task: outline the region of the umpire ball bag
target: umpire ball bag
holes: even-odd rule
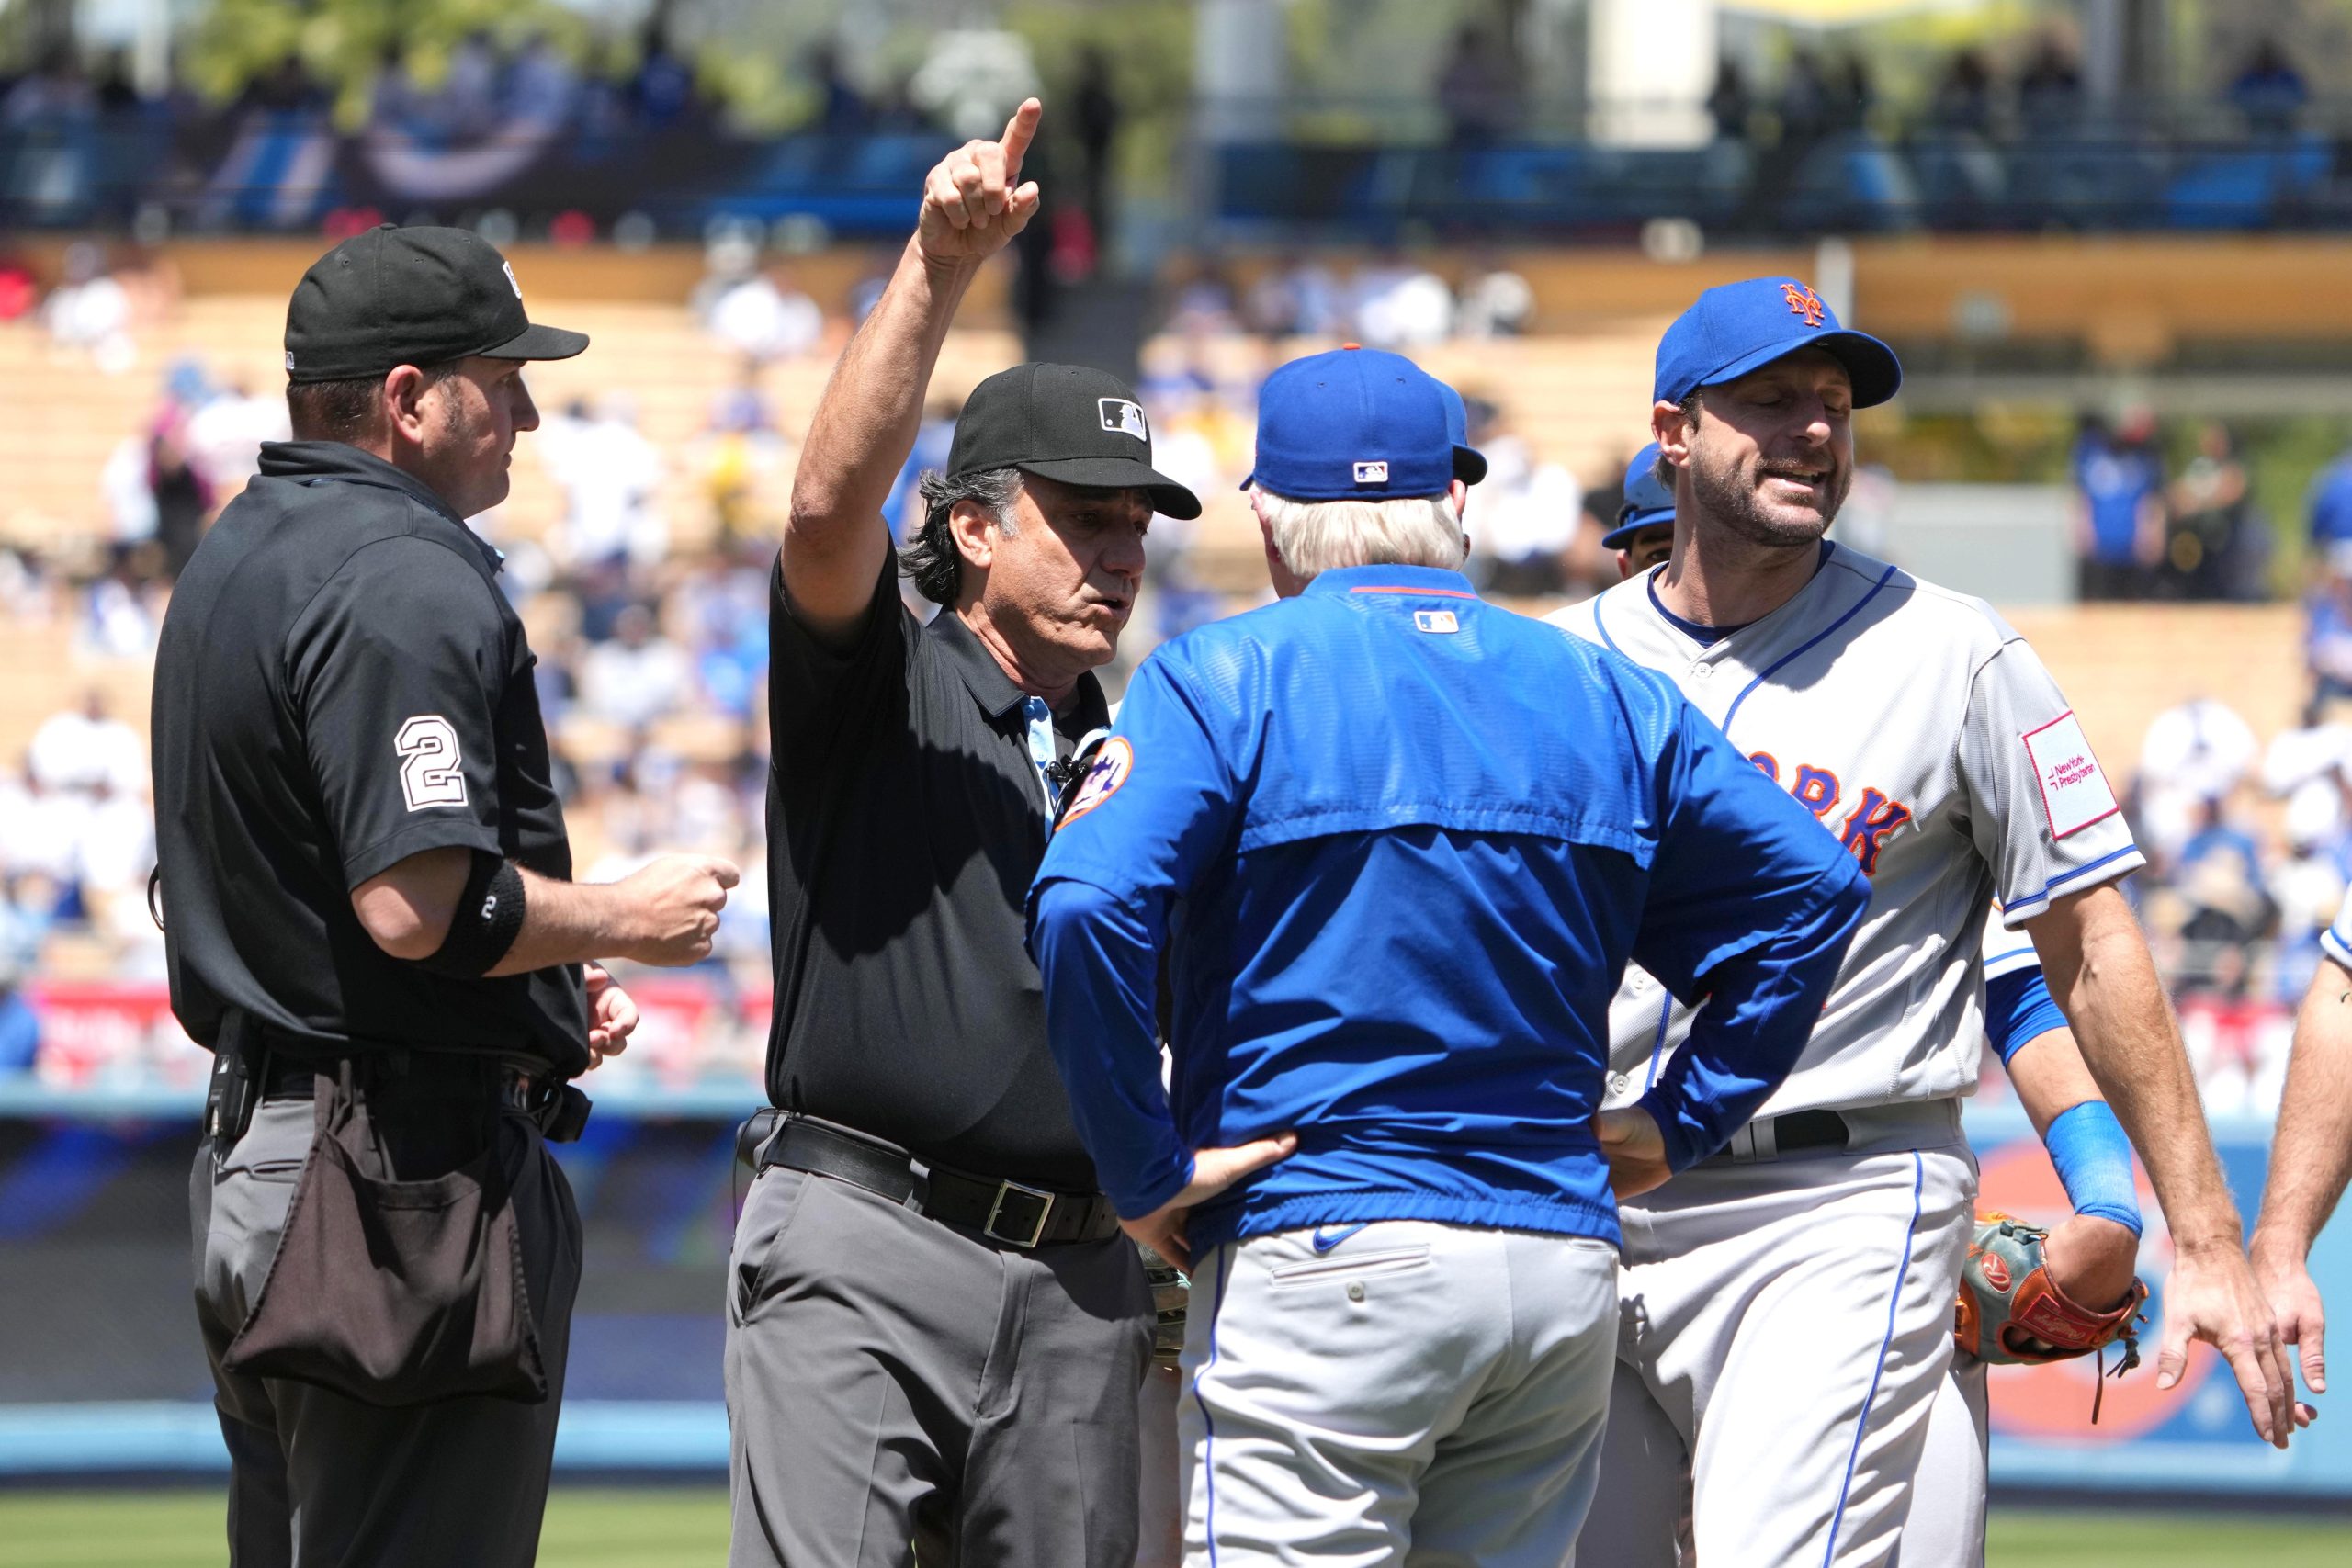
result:
[[[407,1406],[478,1394],[539,1404],[549,1391],[528,1297],[516,1221],[509,1199],[514,1172],[527,1155],[520,1130],[488,1104],[481,1150],[465,1165],[430,1180],[401,1181],[372,1179],[368,1112],[345,1065],[340,1077],[320,1073],[315,1087],[316,1134],[298,1179],[277,1247],[252,1311],[222,1358],[228,1370],[259,1377],[298,1380],[378,1406]]]

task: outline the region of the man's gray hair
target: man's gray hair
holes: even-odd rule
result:
[[[1002,468],[950,478],[934,469],[926,469],[918,478],[918,492],[924,509],[922,525],[900,554],[899,568],[924,597],[945,607],[953,607],[959,594],[963,560],[949,526],[949,513],[959,502],[970,502],[988,513],[1001,534],[1015,533],[1015,504],[1023,490],[1023,475],[1017,468]]]
[[[1458,570],[1465,557],[1464,539],[1450,492],[1429,497],[1321,501],[1297,501],[1252,486],[1275,548],[1290,572],[1305,580],[1329,570],[1363,565],[1407,565]]]

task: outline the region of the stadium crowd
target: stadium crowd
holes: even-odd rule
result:
[[[561,499],[553,526],[533,535],[495,511],[476,524],[506,555],[503,581],[531,629],[558,772],[583,878],[616,880],[662,849],[709,852],[752,866],[763,856],[769,572],[779,519],[769,513],[796,457],[762,379],[775,361],[835,353],[854,322],[829,317],[779,268],[731,237],[712,247],[707,278],[690,302],[716,348],[741,367],[691,441],[668,449],[647,435],[626,392],[550,407],[526,451]],[[2305,723],[2267,740],[2213,698],[2166,711],[2149,728],[2129,806],[2152,866],[2129,885],[2180,993],[2226,1003],[2291,1002],[2309,979],[2324,930],[2352,882],[2352,729],[2330,707],[2352,693],[2352,454],[2314,484],[2308,656],[2314,687]],[[30,1067],[39,1024],[25,1000],[31,975],[160,980],[162,946],[146,896],[153,838],[143,746],[104,685],[91,684],[38,728],[25,755],[0,772],[0,1072]],[[1493,259],[1471,268],[1458,289],[1411,255],[1392,253],[1345,276],[1314,257],[1286,257],[1245,288],[1204,265],[1171,286],[1164,328],[1148,343],[1139,384],[1163,470],[1204,496],[1229,494],[1249,468],[1258,385],[1287,338],[1342,338],[1409,349],[1523,330],[1532,304],[1527,282]],[[29,550],[0,548],[0,611],[12,624],[70,623],[76,654],[103,665],[149,655],[172,578],[216,513],[254,471],[259,444],[286,434],[283,400],[220,378],[192,357],[168,366],[151,413],[111,454],[99,482],[104,567],[78,580]],[[2156,538],[2155,563],[2084,576],[2092,596],[2120,581],[2134,595],[2258,598],[2267,563],[2245,472],[2218,425],[2201,432],[2197,460],[2167,478],[2152,421],[2134,413],[2109,426],[2086,420],[2075,463],[2086,538],[2096,543],[2126,516],[2136,551]],[[1617,479],[1542,461],[1477,387],[1465,387],[1471,435],[1491,463],[1467,513],[1476,545],[1471,572],[1490,592],[1517,601],[1583,596],[1617,579],[1596,546],[1620,500]],[[1202,564],[1196,525],[1162,519],[1154,526],[1150,592],[1123,660],[1246,601]],[[739,887],[700,983],[731,1000],[763,997],[769,980],[764,877]],[[958,408],[933,406],[888,510],[900,539],[913,519],[915,473],[943,461]],[[736,1071],[757,1058],[749,1024],[709,1059]],[[1872,508],[1860,493],[1840,528],[1868,527]],[[104,269],[81,268],[59,291],[85,288]]]

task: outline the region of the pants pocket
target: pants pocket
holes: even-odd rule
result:
[[[783,1246],[797,1214],[826,1179],[782,1167],[772,1167],[756,1179],[739,1221],[737,1241],[731,1262],[728,1314],[730,1324],[739,1326],[749,1321],[774,1293]]]

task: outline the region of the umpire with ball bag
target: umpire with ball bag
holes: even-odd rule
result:
[[[614,886],[575,886],[522,626],[497,586],[499,558],[463,521],[503,499],[514,439],[537,423],[523,366],[582,352],[586,337],[529,321],[513,269],[470,232],[384,227],[345,241],[305,274],[290,303],[285,343],[293,441],[264,445],[259,475],[225,511],[179,578],[158,646],[153,721],[161,905],[175,1016],[217,1057],[191,1188],[197,1306],[232,1468],[228,1522],[232,1565],[528,1565],[536,1557],[581,1259],[581,1221],[544,1142],[577,1136],[588,1102],[568,1081],[626,1044],[636,1010],[593,959],[684,964],[706,956],[735,867],[701,857],[666,857]]]

